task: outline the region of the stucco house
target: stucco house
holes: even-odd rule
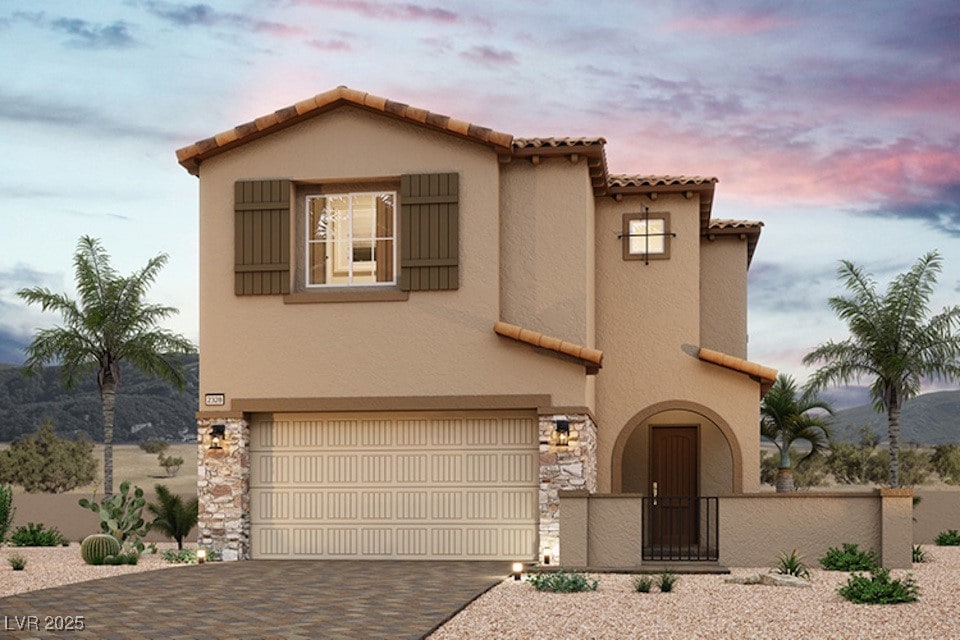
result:
[[[577,496],[643,496],[644,526],[636,522],[637,553],[676,546],[701,559],[716,560],[716,503],[709,498],[758,492],[758,403],[777,372],[747,360],[747,272],[763,226],[760,222],[713,218],[716,178],[612,174],[607,167],[604,138],[520,138],[342,86],[178,150],[179,164],[199,178],[200,294],[199,530],[202,544],[222,549],[225,558],[499,559],[556,562],[570,552],[585,562],[585,507]]]

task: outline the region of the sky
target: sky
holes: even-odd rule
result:
[[[150,297],[182,310],[167,326],[197,340],[198,181],[177,164],[174,150],[341,84],[519,136],[604,136],[610,173],[709,175],[719,177],[712,216],[761,220],[766,224],[749,274],[749,359],[805,379],[801,357],[822,341],[844,338],[846,330],[827,307],[827,298],[841,292],[835,273],[840,259],[852,260],[872,273],[882,285],[931,249],[940,251],[945,265],[932,305],[935,312],[960,300],[960,5],[955,0],[898,2],[599,1],[525,0],[378,2],[371,0],[272,0],[190,3],[162,0],[0,3],[0,298],[0,362],[19,362],[31,332],[58,319],[23,305],[14,292],[29,285],[72,292],[72,255],[80,235],[100,237],[120,271],[131,272],[162,251],[170,258]]]

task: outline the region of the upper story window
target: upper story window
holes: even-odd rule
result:
[[[392,284],[397,282],[396,192],[360,192],[336,194],[312,195],[306,197],[306,286],[354,286]]]
[[[623,215],[623,228],[621,236],[623,244],[623,260],[639,260],[668,259],[670,254],[670,240],[673,235],[670,231],[670,220],[669,213],[663,212],[653,213],[646,212],[642,213],[628,213]]]

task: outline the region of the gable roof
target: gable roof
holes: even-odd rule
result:
[[[718,236],[729,235],[741,237],[747,241],[747,253],[748,267],[751,262],[764,224],[758,221],[731,219],[711,219],[707,228],[700,234],[711,240]]]

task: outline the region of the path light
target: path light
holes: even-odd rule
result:
[[[515,581],[519,581],[521,579],[521,575],[523,570],[523,564],[520,562],[514,562],[512,565],[512,573]]]
[[[211,443],[208,450],[222,450],[221,440],[225,437],[225,424],[213,424],[211,430]]]
[[[205,563],[206,555],[206,550],[204,549],[198,549],[196,554],[197,558],[198,564],[203,564]]]

